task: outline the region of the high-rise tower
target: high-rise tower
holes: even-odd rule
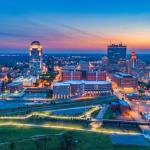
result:
[[[33,41],[30,46],[29,53],[29,65],[32,76],[33,75],[37,76],[41,74],[42,72],[43,63],[42,58],[42,47],[39,41]]]
[[[126,70],[126,55],[127,47],[121,44],[115,45],[117,44],[111,44],[110,46],[109,44],[107,51],[108,62],[109,68],[108,66],[109,70],[110,71],[122,71]]]
[[[109,60],[109,64],[118,64],[119,61],[123,61],[126,60],[126,48],[127,50],[126,46],[122,45],[123,44],[115,45],[117,44],[113,44],[108,46],[107,55]]]

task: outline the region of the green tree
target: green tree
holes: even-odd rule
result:
[[[41,142],[40,139],[39,139],[35,140],[35,142],[36,150],[42,150]]]
[[[47,136],[43,136],[39,138],[40,139],[35,140],[36,150],[47,150],[47,145],[49,140],[50,142],[50,138],[47,137]]]
[[[10,150],[15,150],[16,145],[15,144],[14,142],[11,142],[9,146]]]
[[[138,92],[141,97],[145,92],[143,89],[139,89]]]
[[[48,90],[46,97],[48,98],[52,98],[53,92],[51,89],[49,92]]]
[[[41,139],[41,141],[43,145],[43,150],[47,150],[47,144],[50,139],[46,136],[43,136]]]
[[[59,149],[64,150],[73,150],[74,149],[76,145],[74,133],[71,131],[66,133],[65,133],[62,138],[61,145],[60,143],[61,148]]]

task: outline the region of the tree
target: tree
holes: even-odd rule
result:
[[[41,139],[41,141],[43,145],[43,150],[47,150],[47,145],[49,138],[47,136],[43,136]]]
[[[47,136],[43,136],[41,137],[36,140],[35,139],[36,150],[47,150],[47,146],[48,140],[50,140]]]
[[[40,140],[39,139],[35,140],[35,142],[36,150],[41,150],[42,149]]]
[[[48,90],[46,97],[48,98],[52,98],[53,92],[51,89],[49,92]]]
[[[141,97],[145,92],[143,89],[139,89],[138,92]]]
[[[13,142],[11,142],[9,146],[10,150],[15,150],[15,143]]]
[[[76,144],[73,132],[71,131],[72,132],[68,132],[64,134],[62,138],[61,145],[60,144],[61,148],[59,149],[64,150],[73,150],[76,145]]]

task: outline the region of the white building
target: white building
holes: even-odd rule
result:
[[[69,84],[62,82],[58,82],[54,84],[53,87],[53,98],[56,99],[66,99],[70,97],[71,93],[71,91],[70,84]]]
[[[53,95],[54,99],[61,99],[68,98],[72,96],[78,95],[79,96],[97,96],[106,95],[110,95],[112,91],[112,86],[111,82],[105,81],[89,81],[79,80],[75,81],[70,80],[72,81],[60,82],[58,82],[53,85]]]
[[[13,82],[22,82],[24,88],[25,87],[29,87],[34,86],[32,85],[36,82],[37,78],[34,76],[30,76],[26,77],[20,76],[22,77],[19,77],[13,80]]]

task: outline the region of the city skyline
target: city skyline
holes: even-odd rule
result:
[[[2,1],[0,8],[0,17],[1,21],[0,28],[0,52],[17,52],[21,53],[23,52],[27,52],[31,41],[35,41],[36,40],[40,41],[43,46],[44,51],[51,53],[106,53],[107,47],[110,43],[114,43],[118,44],[122,42],[123,44],[127,45],[128,52],[132,51],[136,51],[138,53],[150,53],[150,30],[149,26],[150,22],[149,18],[150,14],[149,5],[150,7],[150,2],[147,0],[137,0],[136,3],[128,0],[124,3],[117,0],[110,1],[106,0],[86,0],[88,1],[83,0],[82,2],[78,0],[74,1],[65,0],[63,1],[59,0],[55,1],[50,0],[38,1],[33,0],[29,1],[22,0],[21,3],[19,0],[15,0],[12,2]]]
[[[85,150],[89,149],[94,150],[123,150],[127,149],[142,150],[150,150],[150,48],[150,0],[79,0],[0,0],[0,136],[0,150]]]

